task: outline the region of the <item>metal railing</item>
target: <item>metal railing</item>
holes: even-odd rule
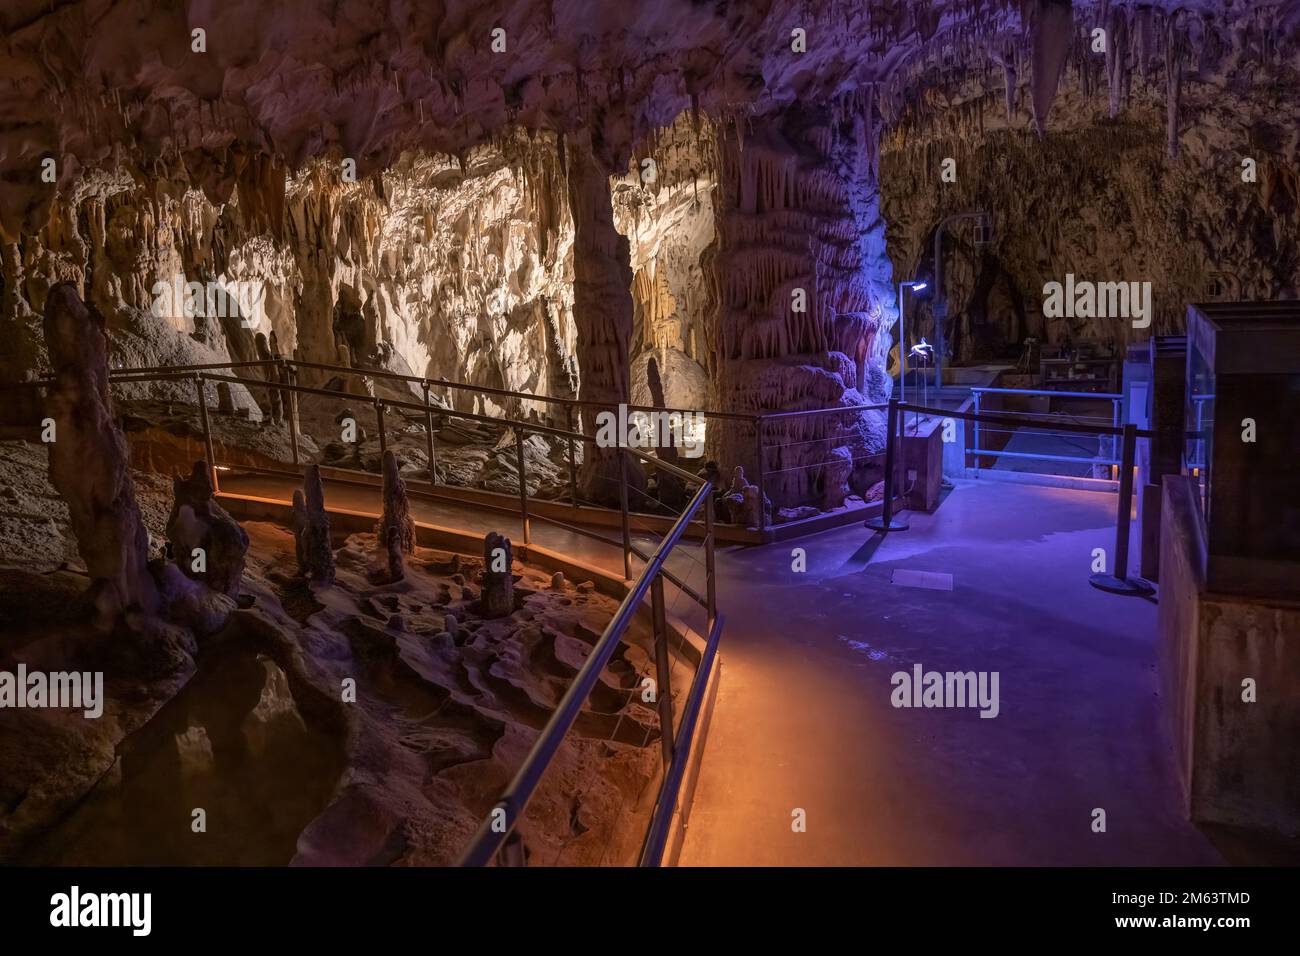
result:
[[[717,610],[714,559],[713,484],[668,465],[680,478],[700,484],[689,504],[654,551],[538,737],[524,761],[488,816],[484,819],[458,862],[463,866],[484,866],[495,860],[504,865],[522,865],[524,852],[516,829],[530,801],[613,654],[636,617],[647,593],[651,595],[651,619],[655,651],[656,682],[655,689],[663,760],[660,788],[639,855],[640,866],[661,865],[695,733],[702,711],[723,624]],[[686,592],[707,611],[706,643],[675,729],[670,660],[663,581],[671,578],[664,565],[670,553],[677,547],[690,520],[703,510],[705,525],[706,597]]]
[[[593,445],[594,439],[575,426],[575,414],[585,410],[610,410],[607,404],[422,377],[361,366],[341,366],[279,357],[274,359],[111,371],[112,382],[131,383],[199,375],[203,381],[224,382],[262,390],[279,390],[286,398],[293,465],[300,466],[298,395],[312,395],[373,405],[381,449],[388,447],[384,411],[408,411],[423,419],[431,489],[423,493],[439,498],[439,471],[434,419],[459,419],[515,432],[516,465],[521,475],[519,498],[527,542],[529,509],[523,443],[529,434],[539,434],[566,446],[568,496],[576,522],[591,505],[581,498],[578,486],[578,445]],[[761,501],[766,504],[771,483],[795,472],[826,467],[824,458],[803,464],[782,452],[801,444],[835,447],[836,438],[826,436],[787,442],[772,435],[773,427],[804,419],[851,416],[888,408],[882,404],[751,414],[627,405],[628,412],[697,415],[741,430],[729,444],[738,457],[749,457],[740,449],[751,448],[756,466],[753,477]],[[1120,462],[1115,456],[1066,456],[982,448],[984,434],[1028,428],[1057,433],[1080,433],[1078,428],[1065,428],[1056,415],[1049,416],[1059,425],[1044,429],[1033,413],[1005,411],[997,426],[983,411],[981,394],[992,393],[1112,401],[1111,429],[1097,434],[1108,436],[1118,435],[1119,395],[976,387],[971,389],[975,400],[974,448],[969,449],[978,476],[981,457],[1031,458],[1108,465],[1115,471]],[[510,415],[460,411],[432,393],[440,387],[447,393],[484,395],[521,403],[532,402],[560,407],[566,426],[559,427]],[[378,395],[309,387],[298,384],[299,370],[412,385],[412,401]],[[632,556],[647,557],[631,544],[627,528],[629,513],[655,513],[661,503],[622,478],[618,511],[622,511],[625,571],[630,578]],[[551,516],[542,519],[573,532],[607,542],[611,539]],[[255,379],[216,374],[218,370],[262,369],[266,377]],[[769,523],[765,508],[759,508],[756,530],[765,537]],[[211,418],[202,421],[205,441],[211,445]],[[666,463],[655,455],[640,456],[654,468]],[[853,457],[851,464],[882,457],[880,453]],[[362,470],[342,464],[322,462],[340,470]],[[650,512],[639,510],[643,502],[650,504]],[[481,501],[481,507],[503,509]],[[49,380],[22,384],[42,385]],[[541,497],[534,500],[563,501]]]
[[[1097,455],[1075,455],[987,448],[982,446],[988,434],[1014,434],[1027,426],[1037,433],[1059,436],[1079,433],[1077,429],[1057,426],[1067,424],[1099,424],[1109,420],[1111,429],[1106,435],[1116,435],[1121,424],[1123,395],[1111,393],[1071,392],[1040,389],[1019,389],[988,387],[971,387],[975,416],[982,414],[984,395],[1061,398],[1083,400],[1109,401],[1112,407],[1109,419],[1098,416],[1064,416],[1060,413],[1044,412],[1026,412],[1007,409],[996,409],[1004,416],[1014,416],[1018,423],[1014,426],[986,426],[978,416],[974,421],[972,447],[967,450],[977,477],[981,466],[981,458],[1008,458],[1109,466],[1113,481],[1122,462],[1115,456],[1114,446],[1107,450],[1105,441],[1099,440]],[[1041,427],[1038,422],[1051,420],[1052,427]]]
[[[568,488],[571,504],[579,505],[576,446],[578,442],[592,443],[595,439],[575,427],[575,413],[585,410],[604,411],[617,408],[606,403],[557,397],[423,377],[365,367],[333,365],[281,357],[265,360],[110,370],[111,382],[134,383],[162,380],[195,373],[203,374],[206,380],[227,382],[261,390],[304,393],[375,404],[381,441],[385,438],[380,407],[396,410],[412,410],[411,403],[378,395],[318,388],[311,390],[296,383],[300,370],[403,383],[419,388],[422,397],[414,411],[424,414],[427,436],[426,450],[431,478],[436,477],[437,449],[433,437],[432,418],[456,418],[513,429],[518,428],[564,440],[568,447]],[[440,398],[436,404],[432,391],[439,388],[452,392],[490,396],[524,403],[531,402],[560,406],[566,425],[562,428],[507,414],[490,415],[458,410]],[[735,423],[755,424],[761,416],[737,413],[626,404],[622,406],[630,413],[679,415]],[[265,369],[268,378],[249,380],[213,374],[218,369]],[[299,464],[298,415],[289,418],[296,435],[291,443],[294,465]],[[39,386],[50,382],[49,378],[21,384]],[[653,455],[646,460],[657,466],[662,459]]]
[[[882,533],[907,529],[906,523],[893,521],[897,464],[901,459],[902,417],[905,413],[968,421],[978,426],[995,425],[1060,430],[1073,433],[1118,438],[1120,442],[1119,474],[1114,573],[1094,573],[1089,581],[1099,589],[1126,594],[1147,594],[1152,589],[1143,580],[1128,578],[1128,557],[1137,439],[1151,439],[1154,433],[1130,423],[1119,426],[1104,426],[1060,421],[1050,426],[1029,424],[1001,415],[938,409],[891,400],[888,407],[885,481],[882,516],[867,523],[869,527],[874,523]]]
[[[551,517],[537,516],[562,528],[622,548],[624,577],[631,583],[626,595],[497,806],[506,810],[504,829],[497,829],[495,813],[483,824],[461,862],[465,865],[484,865],[505,845],[502,862],[518,862],[522,854],[517,840],[512,840],[518,819],[613,654],[639,612],[646,595],[650,594],[663,774],[658,796],[639,856],[642,865],[657,866],[662,860],[723,627],[723,617],[718,613],[715,562],[714,486],[710,481],[633,448],[618,448],[622,541],[618,541]],[[115,370],[109,374],[111,383],[193,382],[205,451],[214,490],[219,492],[220,470],[205,387],[208,382],[279,391],[285,400],[294,470],[285,474],[299,475],[298,398],[308,394],[353,401],[369,399],[375,408],[381,452],[387,445],[384,412],[391,409],[423,414],[431,447],[433,415],[502,425],[514,430],[519,481],[519,514],[524,545],[531,543],[530,513],[524,443],[530,433],[565,439],[570,449],[570,481],[576,481],[572,455],[576,442],[597,443],[595,437],[540,424],[433,406],[426,386],[422,404],[296,384],[292,363],[282,360],[270,362],[214,363],[202,366]],[[648,555],[633,543],[628,474],[629,455],[698,489],[653,552]],[[674,729],[669,639],[664,589],[666,580],[705,612],[705,642],[677,724]],[[664,565],[695,520],[703,520],[704,595]],[[278,368],[275,378],[257,379],[218,373],[219,369],[238,370],[269,366]],[[297,363],[301,366],[359,375],[372,373],[347,367]],[[645,566],[632,581],[632,557],[645,561]],[[48,387],[50,379],[21,384],[33,387]],[[386,378],[411,379],[395,373],[382,373]]]
[[[430,482],[437,484],[437,454],[433,418],[456,418],[549,436],[566,442],[569,500],[576,509],[580,504],[576,448],[579,442],[591,443],[594,439],[575,427],[575,414],[586,410],[603,411],[612,409],[607,403],[549,396],[418,376],[361,366],[344,366],[278,357],[261,360],[110,370],[110,381],[125,383],[156,381],[200,373],[206,381],[220,381],[263,390],[278,390],[289,396],[292,462],[298,467],[300,426],[295,395],[308,394],[366,402],[375,406],[381,449],[386,446],[383,410],[412,410],[424,416]],[[769,433],[771,424],[809,417],[842,416],[886,408],[883,404],[753,414],[626,404],[628,412],[691,415],[743,429],[748,436],[735,443],[738,447],[752,440],[756,466],[755,480],[761,501],[767,502],[767,480],[770,476],[819,465],[771,469],[766,466],[774,451],[794,443],[771,444]],[[490,396],[521,403],[530,402],[561,407],[566,427],[549,426],[508,415],[488,415],[458,411],[444,398],[436,405],[432,393],[438,387],[447,392]],[[418,388],[423,400],[414,404],[380,396],[297,385],[300,370],[404,383]],[[267,374],[267,379],[249,379],[214,374],[218,370],[261,369]],[[760,507],[756,531],[763,535],[767,530],[767,516]],[[640,456],[657,468],[663,461],[658,456]],[[626,482],[623,492],[646,498],[645,493],[634,487],[628,492]],[[44,385],[49,379],[23,384]],[[631,503],[621,503],[621,510],[629,510]],[[831,439],[816,439],[812,441],[829,444]],[[203,425],[206,436],[210,429],[210,422]]]

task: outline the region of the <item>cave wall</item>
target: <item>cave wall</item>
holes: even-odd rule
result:
[[[271,335],[279,353],[322,364],[339,361],[338,342],[348,344],[352,362],[411,374],[549,395],[572,396],[577,388],[572,280],[572,222],[553,140],[520,138],[499,146],[482,147],[463,157],[406,156],[392,168],[365,180],[347,182],[338,164],[314,163],[295,176],[276,168],[259,194],[236,189],[225,202],[215,203],[180,174],[139,183],[123,172],[90,174],[54,203],[47,227],[3,246],[2,361],[14,377],[43,366],[43,347],[33,317],[43,309],[45,293],[56,281],[73,281],[117,331],[114,360],[124,366],[256,358],[253,335]],[[170,294],[172,282],[213,281],[241,292],[260,282],[261,299],[240,301],[240,317],[226,322],[184,315],[182,300]],[[501,410],[489,400],[452,392],[447,397],[470,410]],[[304,376],[309,385],[329,375]]]
[[[710,404],[709,369],[711,365],[709,334],[718,307],[711,261],[718,241],[713,206],[717,177],[714,123],[698,111],[688,111],[643,143],[634,152],[627,175],[616,179],[612,195],[615,225],[629,240],[632,272],[633,328],[630,346],[632,404],[647,405],[652,401],[646,371],[650,357],[655,359],[662,373],[666,405],[675,408],[707,408]]]
[[[32,318],[52,283],[70,279],[109,319],[116,361],[138,364],[253,357],[252,332],[272,333],[281,353],[336,362],[341,339],[356,360],[435,377],[613,402],[641,398],[646,360],[657,353],[672,401],[751,413],[885,399],[890,388],[881,368],[896,310],[891,276],[924,273],[928,231],[941,213],[984,203],[999,221],[988,269],[956,244],[948,264],[960,356],[994,354],[1034,330],[1032,308],[1044,281],[1073,273],[1127,279],[1135,263],[1156,285],[1157,329],[1171,327],[1209,259],[1222,261],[1237,294],[1285,295],[1294,287],[1295,69],[1300,4],[1032,0],[744,5],[666,0],[651,10],[567,4],[338,11],[308,2],[284,19],[249,2],[99,8],[74,0],[48,9],[27,1],[1,11],[0,96],[13,120],[0,129],[0,378],[30,374],[44,362]],[[844,457],[879,449],[879,422],[867,414],[846,430],[808,422],[776,437],[774,499],[834,498]],[[265,282],[265,312],[253,324],[203,322],[194,338],[146,314],[152,283],[180,272],[186,279]],[[1260,156],[1259,184],[1250,197],[1213,210],[1213,176],[1235,171],[1244,144]],[[724,428],[709,440],[722,463],[757,467],[753,437]],[[940,183],[934,160],[953,155],[958,182]],[[1098,24],[1110,39],[1102,54],[1089,47]],[[657,182],[639,178],[644,158],[655,160]],[[356,181],[343,182],[339,163],[356,162]],[[793,289],[807,293],[806,312],[792,310]],[[492,37],[501,23],[510,41],[499,50]],[[193,30],[204,30],[206,49],[191,47]],[[250,49],[249,32],[275,39]]]
[[[993,242],[977,249],[970,221],[945,231],[943,272],[948,309],[946,340],[956,361],[1017,357],[1027,336],[1049,344],[1088,339],[1117,345],[1182,331],[1188,302],[1212,299],[1292,298],[1300,285],[1300,168],[1300,106],[1291,94],[1300,78],[1294,56],[1283,56],[1279,9],[1260,6],[1217,18],[1213,11],[1168,14],[1156,8],[1115,3],[1104,11],[1081,7],[1065,29],[1070,40],[1047,131],[1036,129],[1033,47],[1020,35],[960,66],[936,58],[917,67],[933,86],[903,110],[882,144],[881,180],[890,256],[899,278],[933,278],[933,229],[945,215],[983,209],[994,217]],[[1080,280],[1151,282],[1154,314],[1150,329],[1112,318],[1043,318],[1044,284],[1064,281],[1068,272]],[[908,299],[908,331],[935,341],[930,295]],[[1104,23],[1111,41],[1103,53],[1094,49],[1091,31]],[[943,179],[943,160],[954,159],[955,182]],[[1253,178],[1243,177],[1246,159],[1254,163]]]

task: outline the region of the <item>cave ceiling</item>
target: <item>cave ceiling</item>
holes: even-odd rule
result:
[[[373,174],[409,150],[457,155],[515,129],[590,135],[594,153],[613,170],[624,167],[638,140],[692,107],[720,118],[748,117],[802,103],[825,103],[866,88],[880,91],[882,115],[897,114],[920,82],[958,82],[935,64],[994,56],[1018,41],[1034,66],[1058,67],[1065,48],[1078,37],[1070,16],[1105,15],[1108,5],[1199,21],[1198,30],[1249,45],[1252,25],[1265,18],[1271,35],[1294,38],[1300,18],[1300,2],[1246,3],[1239,0],[1114,4],[1052,0],[812,0],[803,4],[676,0],[645,3],[515,0],[501,3],[352,0],[190,0],[6,0],[0,10],[0,229],[11,237],[42,225],[52,197],[41,179],[41,160],[56,157],[58,187],[68,189],[86,168],[125,166],[141,177],[179,168],[216,203],[229,198],[240,176],[267,175],[264,163],[296,170],[316,157],[353,158],[359,177]],[[1035,86],[1035,105],[1050,104],[1055,82]],[[806,52],[792,51],[794,30],[805,31]],[[196,51],[195,30],[202,30],[202,52]]]

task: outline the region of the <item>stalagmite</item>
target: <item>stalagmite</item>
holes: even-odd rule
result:
[[[723,499],[731,521],[744,527],[755,528],[760,527],[760,519],[765,520],[769,517],[770,503],[764,500],[758,487],[747,480],[743,467],[737,465],[733,471],[732,482]]]
[[[384,538],[389,583],[403,580],[405,576],[403,552],[401,541],[401,534],[399,528],[395,526],[389,526]]]
[[[628,349],[632,331],[631,273],[628,240],[614,229],[608,171],[593,153],[588,133],[567,140],[568,190],[574,223],[573,284],[574,314],[578,332],[577,355],[580,374],[580,398],[617,412],[617,405],[628,403]],[[619,498],[620,466],[617,450],[588,444],[580,481],[583,494],[593,500],[616,504]],[[582,410],[584,430],[589,434],[597,432],[591,408]],[[628,467],[629,478],[637,488],[645,485],[639,465]]]
[[[55,439],[48,443],[49,479],[67,504],[79,552],[92,579],[97,626],[105,632],[123,623],[139,628],[135,615],[154,615],[159,609],[159,592],[148,570],[148,537],[136,502],[126,442],[113,417],[108,378],[107,343],[102,315],[82,302],[71,282],[53,286],[45,302],[44,332],[54,376],[45,407],[56,426]]]
[[[318,465],[309,465],[306,471],[303,489],[294,491],[293,506],[293,526],[298,564],[301,573],[317,584],[328,586],[335,581],[335,564],[331,541],[329,516],[325,509],[323,486]]]
[[[512,573],[513,551],[511,540],[493,531],[484,537],[484,561],[483,584],[479,607],[482,616],[490,619],[508,616],[514,611],[513,577]]]
[[[229,383],[225,382],[217,382],[216,389],[218,401],[217,410],[218,414],[225,415],[235,415],[235,406]]]
[[[1107,62],[1109,109],[1109,115],[1112,120],[1118,116],[1125,96],[1128,72],[1128,22],[1126,13],[1123,8],[1116,6],[1109,10],[1107,34]]]
[[[174,562],[186,576],[203,583],[218,592],[235,598],[238,594],[243,575],[249,540],[241,526],[215,500],[208,462],[199,461],[194,464],[189,478],[173,478],[174,502],[166,527]]]
[[[377,529],[378,538],[387,551],[390,571],[394,580],[400,580],[403,575],[402,556],[415,553],[415,528],[411,517],[406,485],[400,474],[400,467],[394,452],[390,449],[384,452],[382,460],[383,484],[383,508],[382,517]]]
[[[867,95],[832,110],[801,109],[756,121],[742,153],[734,136],[721,143],[721,183],[714,196],[721,251],[714,261],[722,300],[715,332],[717,407],[725,411],[756,412],[801,410],[864,403],[863,386],[872,385],[872,401],[883,399],[877,375],[857,375],[850,354],[864,356],[867,367],[881,361],[894,297],[871,146],[879,132],[873,97]],[[877,452],[865,416],[817,416],[790,420],[765,428],[763,462],[759,462],[754,429],[732,424],[710,435],[710,453],[728,467],[740,466],[760,483],[777,507],[816,499],[822,485],[821,468],[834,462],[830,450],[851,441],[866,454]],[[751,506],[748,520],[758,521],[762,510]]]
[[[279,389],[271,388],[267,390],[266,402],[268,412],[271,422],[278,423],[284,420],[284,407],[287,393]],[[258,359],[264,362],[271,362],[275,357],[272,346],[264,333],[259,332],[255,337],[255,346]],[[262,374],[268,381],[277,382],[282,382],[282,369],[278,366],[267,366],[262,369]]]
[[[656,474],[657,498],[668,510],[676,512],[686,504],[686,489],[684,480],[664,469],[659,469]],[[651,395],[651,403],[657,408],[665,408],[664,391],[656,359],[652,356],[647,362],[647,382]],[[670,465],[679,466],[679,455],[673,435],[661,435],[656,457]]]

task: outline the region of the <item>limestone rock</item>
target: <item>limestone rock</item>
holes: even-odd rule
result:
[[[293,528],[297,558],[300,572],[316,583],[327,586],[335,581],[335,562],[331,543],[329,518],[324,505],[324,495],[319,466],[313,465],[307,468],[303,490],[295,490],[293,502]]]
[[[827,511],[841,507],[850,490],[848,480],[853,468],[852,455],[846,446],[832,449],[829,463],[822,469],[823,483],[821,509]]]
[[[47,412],[56,424],[56,439],[48,444],[50,480],[67,504],[79,551],[93,582],[98,627],[106,631],[125,620],[129,611],[150,615],[159,611],[159,592],[148,570],[148,536],[136,503],[125,439],[113,419],[106,352],[107,348],[103,317],[94,308],[84,305],[71,283],[59,283],[48,293],[43,328],[55,379],[47,398]]]
[[[484,540],[484,561],[483,584],[479,607],[481,614],[486,618],[498,618],[507,616],[514,611],[513,578],[512,572],[513,550],[511,541],[498,533],[488,533]]]
[[[381,543],[387,552],[390,572],[394,581],[401,580],[404,575],[403,566],[403,555],[412,555],[415,551],[415,527],[411,517],[406,485],[400,475],[399,463],[393,450],[386,450],[382,458],[383,482],[383,513],[376,532]]]
[[[733,471],[732,482],[723,499],[730,521],[748,528],[759,528],[760,516],[770,514],[770,503],[760,497],[758,486],[748,483],[742,466],[736,466]]]
[[[166,528],[175,563],[185,575],[233,598],[238,595],[248,548],[248,537],[239,524],[214,500],[209,467],[205,461],[199,461],[194,464],[189,478],[174,478],[173,483],[174,502]]]

